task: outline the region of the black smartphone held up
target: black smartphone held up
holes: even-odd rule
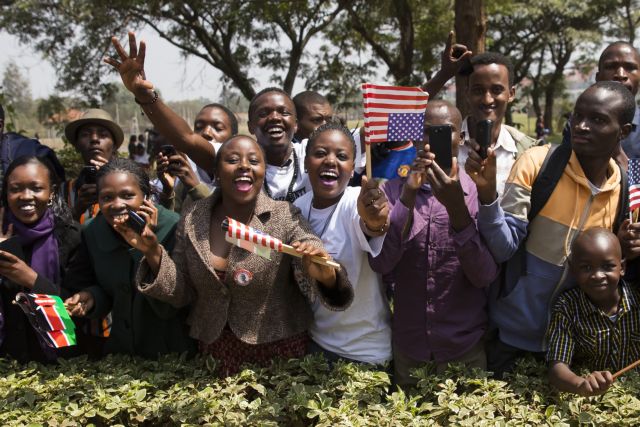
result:
[[[169,157],[173,155],[177,154],[177,152],[174,146],[170,145],[163,145],[160,147],[160,151],[164,156]]]
[[[0,250],[6,252],[10,253],[15,256],[23,260],[25,260],[24,252],[22,247],[17,236],[12,236],[7,239],[1,242],[0,243]],[[8,259],[0,254],[0,259],[7,261]]]
[[[486,159],[488,155],[488,149],[491,145],[492,137],[493,121],[488,119],[476,122],[476,128],[475,139],[480,147],[479,153],[482,159]]]
[[[428,127],[428,131],[430,151],[435,155],[435,160],[439,167],[445,171],[449,171],[452,166],[452,125],[433,125]]]
[[[98,170],[96,166],[84,166],[81,172],[81,174],[83,178],[85,184],[95,184],[97,181],[97,172]]]
[[[135,212],[130,209],[127,209],[128,217],[127,224],[134,232],[141,235],[146,225],[146,220]]]

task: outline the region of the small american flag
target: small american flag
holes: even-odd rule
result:
[[[628,164],[629,193],[629,212],[632,212],[639,208],[640,208],[640,159],[629,159]]]
[[[364,110],[365,124],[364,128],[365,140],[366,144],[378,143],[388,141],[421,141],[423,136],[424,113],[430,96],[417,87],[386,86],[367,83],[362,85],[364,104]]]
[[[270,259],[271,250],[282,251],[282,241],[250,227],[231,218],[227,217],[228,228],[225,236],[225,240],[235,245],[265,258]]]

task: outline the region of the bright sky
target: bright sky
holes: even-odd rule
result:
[[[191,99],[202,97],[213,100],[218,99],[221,88],[220,84],[222,73],[201,59],[191,57],[185,60],[181,57],[178,49],[151,31],[141,31],[137,36],[147,41],[146,70],[146,75],[162,92],[165,99],[172,101]],[[41,55],[29,46],[21,45],[16,38],[0,30],[0,45],[3,53],[0,57],[0,76],[11,61],[15,62],[27,75],[34,98],[44,98],[55,92],[55,86],[57,77],[53,68],[49,62],[43,59]],[[261,88],[270,85],[269,73],[257,73],[251,76],[257,78]],[[298,80],[294,88],[294,93],[303,89],[304,82]],[[103,64],[106,73],[109,65]]]

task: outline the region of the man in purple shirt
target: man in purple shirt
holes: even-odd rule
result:
[[[375,271],[384,274],[392,273],[395,278],[394,310],[392,326],[394,367],[396,384],[405,387],[415,386],[417,379],[410,376],[409,371],[427,362],[435,362],[436,372],[443,372],[449,362],[461,362],[473,367],[486,368],[486,358],[482,338],[487,327],[486,298],[485,290],[498,274],[498,267],[481,238],[476,225],[478,207],[476,187],[464,170],[457,167],[458,145],[462,143],[460,111],[445,101],[431,101],[425,113],[425,130],[423,143],[428,144],[427,128],[434,125],[450,125],[452,129],[452,150],[453,160],[451,170],[445,172],[438,166],[428,146],[416,147],[420,150],[408,178],[396,178],[385,183],[382,188],[389,202],[391,224],[386,236],[381,254],[369,262]]]

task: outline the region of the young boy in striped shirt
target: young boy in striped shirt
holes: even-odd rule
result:
[[[569,265],[578,287],[567,291],[560,296],[555,304],[547,334],[549,344],[547,356],[550,383],[560,390],[586,396],[604,394],[613,382],[611,370],[616,371],[640,358],[640,293],[637,288],[627,285],[622,278],[624,271],[624,262],[619,241],[614,234],[603,228],[593,228],[585,231],[573,242]],[[582,377],[575,374],[570,367],[575,363],[593,370],[589,375]]]

